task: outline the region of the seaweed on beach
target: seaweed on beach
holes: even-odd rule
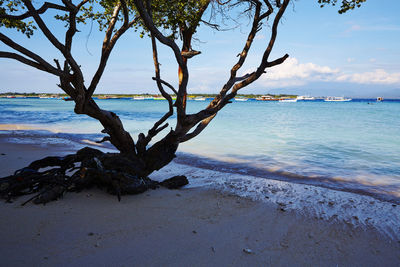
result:
[[[150,189],[155,189],[161,185],[170,189],[174,189],[188,184],[186,176],[177,176],[167,179],[162,182],[154,181],[143,175],[143,166],[137,161],[132,160],[129,156],[116,153],[104,153],[96,149],[85,147],[76,153],[61,157],[47,157],[33,162],[28,166],[16,171],[13,175],[6,177],[0,179],[0,196],[9,202],[20,196],[35,194],[21,205],[24,205],[32,201],[36,204],[44,204],[62,197],[67,192],[78,192],[96,186],[103,189],[109,193],[117,196],[119,201],[121,200],[121,195],[142,193]]]

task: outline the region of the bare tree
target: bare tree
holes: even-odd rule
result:
[[[0,51],[0,57],[12,59],[59,77],[59,87],[74,100],[76,114],[85,114],[97,120],[103,125],[105,136],[102,141],[109,141],[120,151],[120,155],[106,155],[94,150],[87,149],[65,158],[49,158],[35,162],[15,174],[20,176],[27,172],[26,178],[37,181],[31,177],[48,177],[46,182],[34,188],[33,182],[27,184],[32,189],[28,192],[40,191],[36,198],[40,202],[45,202],[62,194],[67,189],[54,184],[44,191],[51,193],[46,198],[43,190],[54,177],[70,181],[68,187],[82,188],[82,181],[77,178],[87,177],[85,186],[96,181],[101,184],[105,184],[117,194],[137,192],[137,181],[149,187],[155,186],[146,177],[151,173],[164,167],[172,161],[180,143],[188,141],[202,132],[222,109],[237,95],[238,91],[259,79],[267,69],[283,63],[288,57],[287,53],[279,58],[270,58],[276,39],[280,22],[291,0],[228,0],[224,1],[214,0],[187,1],[179,0],[170,1],[162,0],[126,0],[104,1],[102,13],[94,12],[93,1],[85,0],[75,3],[71,0],[62,0],[60,4],[45,2],[37,8],[30,0],[16,0],[12,1],[0,1],[0,26],[17,29],[29,36],[37,26],[47,39],[63,55],[63,63],[56,59],[51,63],[22,45],[15,42],[0,32],[0,41],[15,52]],[[122,122],[115,113],[101,109],[92,98],[100,80],[115,44],[128,29],[139,25],[148,33],[151,39],[155,72],[153,79],[162,95],[168,102],[169,108],[147,133],[140,133],[136,142],[124,128]],[[192,50],[192,41],[200,22],[218,29],[218,25],[202,18],[207,10],[215,11],[240,6],[251,19],[251,26],[237,61],[227,74],[227,79],[217,95],[205,109],[192,114],[187,113],[187,102],[189,74],[188,61],[201,52]],[[97,70],[89,83],[85,83],[83,74],[78,62],[71,52],[74,35],[77,31],[77,24],[89,18],[99,20],[105,31],[101,54]],[[238,72],[245,62],[257,33],[265,27],[270,22],[270,35],[259,63],[251,73],[238,77]],[[170,48],[178,66],[178,88],[174,88],[170,83],[162,79],[157,47],[160,43]],[[56,17],[67,22],[63,41],[58,40],[42,17],[50,10],[57,10],[65,15]],[[9,198],[21,192],[20,187],[9,185],[1,193]],[[67,179],[66,170],[74,168],[76,162],[83,162],[76,173]],[[61,166],[52,172],[38,173],[38,169],[45,166]],[[168,131],[163,131],[169,126],[167,121],[176,112],[176,125]],[[343,1],[342,9],[351,9],[351,3],[358,4],[363,1]],[[165,134],[158,142],[151,144],[154,136]],[[169,28],[171,35],[167,35],[159,28]],[[320,5],[337,1],[318,1]],[[168,91],[176,95],[176,101],[173,100]],[[6,181],[15,181],[15,175]]]

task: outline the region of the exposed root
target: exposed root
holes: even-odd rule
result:
[[[111,153],[104,153],[96,149],[85,147],[74,154],[61,157],[47,157],[33,162],[28,166],[17,171],[11,176],[0,178],[0,196],[10,202],[15,198],[22,195],[36,194],[21,205],[24,205],[32,201],[36,204],[46,203],[61,197],[67,192],[76,192],[96,186],[106,190],[108,193],[116,195],[120,201],[121,195],[130,194],[137,194],[142,193],[149,189],[156,189],[160,184],[168,188],[178,188],[188,183],[186,177],[180,177],[174,178],[169,182],[165,181],[161,183],[152,180],[144,175],[146,167],[143,161],[134,157]],[[43,172],[39,170],[46,168]],[[169,186],[172,182],[173,186]]]

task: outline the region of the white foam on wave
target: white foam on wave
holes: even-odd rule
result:
[[[378,200],[372,197],[353,193],[333,190],[316,186],[299,184],[262,178],[240,174],[228,173],[183,165],[172,162],[161,170],[152,174],[150,178],[160,181],[175,175],[186,175],[190,183],[187,187],[204,187],[217,189],[232,193],[242,197],[250,198],[254,200],[270,203],[275,203],[281,210],[292,210],[329,221],[336,221],[364,228],[373,227],[386,236],[394,240],[400,240],[400,206],[392,203]]]

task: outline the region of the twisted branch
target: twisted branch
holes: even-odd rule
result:
[[[67,7],[59,5],[53,3],[45,2],[40,8],[36,10],[37,14],[41,14],[45,13],[48,9],[53,9],[65,11],[69,11],[69,9]],[[18,15],[0,14],[0,19],[4,19],[21,20],[28,18],[33,16],[33,13],[30,11],[28,11],[23,14],[19,15]]]
[[[270,62],[268,60],[271,52],[274,46],[277,35],[277,29],[280,21],[290,1],[291,0],[285,0],[281,4],[278,0],[276,4],[279,9],[274,19],[272,27],[271,36],[267,47],[264,52],[261,62],[256,71],[245,75],[242,77],[236,77],[237,71],[241,68],[247,57],[250,48],[258,31],[261,29],[261,21],[270,16],[273,12],[272,6],[268,0],[264,0],[264,2],[268,8],[268,12],[261,14],[262,3],[257,0],[251,0],[255,5],[255,13],[253,19],[252,27],[249,33],[245,46],[239,56],[238,62],[231,69],[230,77],[219,93],[210,103],[207,108],[195,114],[188,115],[188,121],[194,125],[198,124],[195,130],[181,138],[182,142],[189,140],[197,135],[206,128],[206,127],[215,116],[219,110],[223,108],[227,104],[236,96],[238,91],[248,85],[257,80],[264,73],[266,68],[278,65],[284,62],[288,58],[287,54],[282,57]]]

